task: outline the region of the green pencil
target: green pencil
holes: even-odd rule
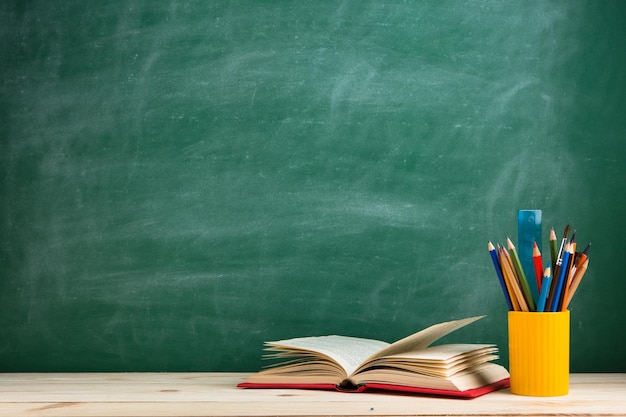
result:
[[[558,251],[558,247],[556,234],[553,227],[552,227],[550,231],[549,239],[550,245],[551,260],[551,264],[555,266],[557,261]]]
[[[527,280],[522,267],[521,268],[521,263],[515,247],[509,238],[507,238],[507,241],[509,252],[513,261],[514,268],[520,282],[521,288],[528,305],[530,311],[535,311],[536,309],[535,300],[534,300]]]

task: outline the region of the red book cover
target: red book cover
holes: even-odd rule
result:
[[[509,387],[509,377],[495,383],[480,387],[463,391],[445,390],[388,384],[374,383],[369,383],[357,386],[355,389],[345,389],[332,384],[286,384],[252,383],[244,382],[237,385],[240,388],[265,389],[307,389],[336,390],[342,392],[360,392],[381,390],[420,394],[446,397],[467,398],[475,398],[491,392]]]

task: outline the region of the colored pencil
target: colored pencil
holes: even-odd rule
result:
[[[569,280],[570,286],[577,269],[579,269],[586,260],[588,260],[588,252],[590,248],[591,243],[588,243],[583,252],[576,252],[575,255],[574,266],[573,266],[571,271],[570,272],[570,282]]]
[[[552,264],[552,276],[551,287],[548,296],[547,306],[550,307],[554,304],[554,297],[557,292],[556,287],[559,283],[560,269],[562,262],[563,253],[567,241],[567,237],[570,229],[569,223],[565,228],[563,236],[560,247],[557,253],[556,262]]]
[[[565,301],[563,310],[567,309],[572,299],[574,294],[579,286],[580,283],[588,267],[589,261],[588,258],[578,269],[577,267],[576,273],[572,281],[570,291],[569,289],[568,297]]]
[[[543,274],[541,289],[537,305],[537,312],[544,312],[547,298],[548,291],[550,287],[551,273],[551,269],[549,265]]]
[[[542,283],[542,271],[543,267],[541,254],[536,242],[534,242],[533,249],[533,262],[538,291],[540,291]]]
[[[576,265],[578,269],[588,258],[588,254],[591,244],[592,243],[588,243],[588,244],[584,250],[579,254],[580,256],[578,257]]]
[[[509,311],[540,312],[549,312],[566,311],[572,300],[588,267],[589,261],[588,253],[591,246],[590,242],[581,253],[577,251],[577,233],[574,229],[571,239],[567,239],[570,232],[569,223],[565,228],[559,247],[558,240],[553,227],[550,231],[550,262],[542,272],[543,260],[538,241],[533,241],[532,254],[532,269],[533,281],[528,281],[516,248],[508,236],[506,247],[499,244],[495,245],[488,240],[488,248],[497,277]],[[537,284],[537,292],[533,294],[535,279]]]
[[[555,274],[558,275],[560,271],[560,267],[561,267],[565,249],[566,249],[567,239],[569,233],[570,227],[568,223],[565,228],[562,240],[559,249],[556,260],[556,265]]]
[[[562,266],[560,269],[557,283],[555,287],[555,292],[550,302],[550,311],[555,312],[560,310],[560,304],[559,304],[565,283],[565,279],[567,272],[567,266],[569,263],[569,258],[571,254],[571,244],[567,243],[562,260]]]
[[[570,242],[572,245],[572,255],[570,258],[570,264],[569,269],[570,267],[570,270],[574,263],[577,245],[576,240],[576,231],[574,231],[574,232],[570,241]]]
[[[553,227],[552,227],[550,231],[549,240],[550,244],[551,264],[552,266],[556,265],[556,261],[558,254],[557,239],[556,234]]]
[[[488,248],[501,286],[509,311],[513,311],[513,306],[509,296],[507,287],[502,271],[496,251],[496,249],[490,240],[488,243]]]
[[[569,244],[570,256],[568,265],[564,265],[561,267],[566,267],[565,282],[564,280],[562,292],[558,304],[558,310],[563,310],[564,302],[567,297],[569,290],[571,279],[575,270],[575,266],[574,262],[576,250],[576,232],[575,230]]]
[[[518,306],[517,311],[523,311],[528,312],[530,310],[522,292],[517,278],[514,269],[510,255],[504,248],[501,248],[501,256],[500,258],[503,271],[512,290],[515,296]]]
[[[534,311],[536,308],[535,302],[533,297],[527,280],[525,275],[518,255],[514,245],[511,240],[507,237],[507,242],[510,256],[513,262],[513,266],[515,271],[526,302],[530,311]]]
[[[505,281],[508,295],[512,305],[513,311],[519,311],[521,310],[519,302],[514,290],[514,283],[515,277],[511,277],[509,271],[505,266],[505,258],[506,251],[499,245],[497,245],[496,250],[498,256],[499,262]]]

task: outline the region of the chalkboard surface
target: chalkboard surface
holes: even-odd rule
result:
[[[572,371],[626,371],[624,320],[626,285],[621,249],[626,223],[626,47],[626,3],[618,1],[448,1],[418,2],[384,1],[300,2],[282,1],[69,1],[2,2],[0,11],[0,371],[253,371],[259,367],[262,341],[306,335],[343,334],[393,341],[436,322],[482,314],[488,317],[452,335],[446,340],[497,343],[507,365],[506,307],[487,249],[487,241],[516,240],[518,209],[543,209],[544,243],[551,225],[560,233],[568,222],[576,230],[579,244],[592,243],[590,268],[572,305]]]

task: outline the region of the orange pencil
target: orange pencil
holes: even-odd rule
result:
[[[568,284],[570,287],[576,272],[584,263],[584,262],[588,260],[588,252],[590,248],[591,243],[588,243],[586,247],[582,252],[576,252],[575,257],[574,263],[570,272]]]
[[[503,271],[508,278],[509,283],[514,295],[512,298],[512,303],[514,298],[517,304],[516,311],[523,311],[528,312],[529,310],[528,306],[523,295],[517,278],[514,269],[509,253],[503,248],[501,248],[501,263]]]
[[[562,299],[562,303],[558,311],[566,311],[568,302],[567,299],[571,299],[569,295],[572,289],[572,284],[578,270],[575,264],[568,272],[568,276],[565,280]]]
[[[507,237],[507,242],[510,256],[509,259],[518,279],[517,281],[523,294],[525,303],[528,305],[529,311],[535,311],[536,307],[534,299],[534,296],[531,291],[529,286],[528,281],[525,275],[518,255],[516,249],[511,240]]]
[[[503,251],[506,252],[498,243],[496,250],[498,257],[499,262],[503,275],[504,280],[506,285],[507,292],[511,301],[513,311],[520,311],[520,306],[514,291],[512,282],[515,278],[510,276],[509,271],[505,270],[504,263],[506,262],[503,256]]]
[[[588,243],[583,252],[576,253],[574,264],[570,272],[570,276],[569,278],[568,285],[571,286],[575,277],[577,270],[580,269],[585,262],[589,260],[588,255],[591,243]]]
[[[498,252],[500,263],[505,280],[509,296],[513,307],[513,311],[521,311],[521,307],[515,290],[516,286],[516,279],[506,261],[505,256],[508,255],[505,249],[498,245]]]
[[[587,258],[579,269],[578,267],[572,280],[571,287],[568,293],[568,295],[563,304],[563,310],[566,310],[570,303],[588,267],[589,260]]]
[[[577,244],[576,243],[576,231],[574,231],[574,232],[570,241],[570,242],[572,245],[572,251],[573,255],[572,255],[570,260],[570,264],[569,268],[571,269],[576,264],[574,263],[575,257]]]

